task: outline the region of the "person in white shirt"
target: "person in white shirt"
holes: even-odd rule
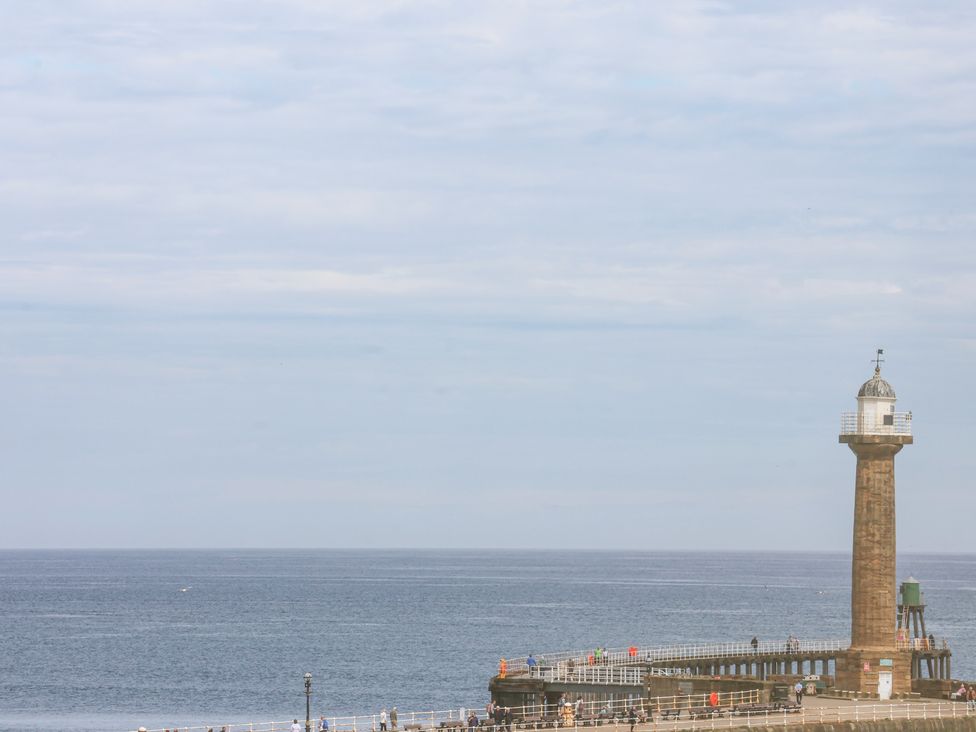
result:
[[[385,708],[380,712],[380,732],[387,732],[387,712]]]
[[[294,719],[290,729],[291,729],[291,732],[302,732],[302,728],[299,724],[297,719]]]

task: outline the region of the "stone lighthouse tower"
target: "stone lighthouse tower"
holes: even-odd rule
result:
[[[896,391],[879,375],[883,351],[879,349],[874,375],[860,387],[857,398],[857,412],[843,414],[839,442],[847,444],[857,457],[855,487],[851,602],[851,646],[844,659],[838,659],[836,685],[838,689],[857,691],[885,698],[911,690],[911,651],[900,647],[895,638],[897,616],[894,458],[904,445],[912,444],[911,413],[895,412]]]

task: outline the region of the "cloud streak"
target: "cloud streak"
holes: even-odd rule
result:
[[[906,463],[906,477],[943,504],[970,473],[965,410],[951,384],[967,382],[975,364],[976,269],[973,152],[976,123],[976,18],[965,3],[886,3],[654,2],[286,2],[246,7],[204,1],[19,3],[8,14],[9,35],[0,58],[0,377],[17,386],[2,395],[14,507],[0,522],[0,533],[12,546],[37,542],[30,527],[50,524],[65,543],[85,543],[84,516],[49,506],[108,503],[124,494],[132,511],[148,516],[147,545],[197,541],[168,532],[181,518],[164,497],[194,485],[200,511],[221,511],[238,486],[247,493],[229,525],[294,520],[274,496],[313,496],[324,485],[343,507],[334,543],[360,543],[371,525],[366,505],[422,501],[440,522],[475,514],[504,527],[498,540],[512,546],[555,513],[575,537],[627,514],[647,521],[676,494],[705,534],[719,536],[733,498],[787,484],[821,498],[819,521],[839,515],[851,475],[835,446],[836,412],[848,408],[875,346],[888,348],[897,387],[928,432]],[[769,504],[743,517],[742,534],[779,546],[801,540]],[[632,546],[691,546],[681,522],[651,538],[623,537]],[[939,549],[949,529],[912,534],[918,548]],[[905,513],[926,509],[909,489]],[[214,543],[235,541],[215,523]]]

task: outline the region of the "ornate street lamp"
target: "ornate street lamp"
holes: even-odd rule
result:
[[[304,678],[306,701],[306,709],[305,732],[311,732],[310,707],[311,687],[312,677],[311,673],[307,672],[304,674]]]

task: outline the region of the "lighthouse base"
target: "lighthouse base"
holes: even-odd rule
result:
[[[912,651],[902,651],[891,649],[851,649],[836,659],[835,689],[856,692],[874,698],[886,699],[891,697],[910,693],[912,689],[911,674]]]

